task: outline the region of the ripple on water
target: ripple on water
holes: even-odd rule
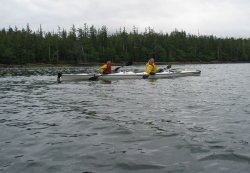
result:
[[[195,126],[187,129],[192,132],[201,132],[201,133],[206,131],[208,129],[202,128],[204,127]]]
[[[146,170],[157,169],[164,169],[165,167],[164,165],[154,164],[139,164],[132,162],[123,163],[125,162],[121,163],[117,163],[114,165],[120,169],[122,169],[128,171]]]
[[[1,119],[0,118],[0,123],[10,122],[9,121],[11,120]]]
[[[113,129],[109,129],[111,130],[105,134],[112,135],[129,135],[133,133],[133,130],[120,126],[118,127],[114,127]]]
[[[198,154],[207,153],[211,151],[211,149],[210,151],[207,147],[206,149],[206,146],[195,144],[181,145],[179,144],[175,146],[177,149],[186,148],[190,150],[192,152],[190,153],[196,154],[196,153]]]
[[[152,135],[156,136],[169,137],[175,137],[181,135],[179,133],[173,132],[156,132]]]
[[[245,113],[250,114],[250,104],[246,105],[243,109]]]
[[[201,160],[199,161],[215,160],[226,160],[231,161],[242,162],[246,162],[250,164],[250,157],[248,156],[243,155],[234,153],[224,153],[220,154],[212,154],[204,157],[198,160]]]

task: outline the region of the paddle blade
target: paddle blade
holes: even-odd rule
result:
[[[58,73],[57,82],[60,83],[61,83],[61,79],[62,75],[61,73]]]
[[[128,61],[130,62],[127,62],[124,66],[130,66],[134,63],[132,61]],[[122,66],[118,67],[117,67],[113,70],[116,72],[122,67],[124,67]]]
[[[170,63],[168,66],[167,64],[167,69],[170,69],[171,67]]]
[[[89,81],[97,81],[99,76],[95,76],[94,74],[94,76],[89,78]]]
[[[121,67],[122,66],[115,68],[114,71],[117,72]]]
[[[127,62],[125,66],[129,66],[133,64],[133,63],[134,62],[130,61],[128,62]]]

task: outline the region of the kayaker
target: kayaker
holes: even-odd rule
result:
[[[111,61],[109,59],[106,63],[102,64],[99,70],[100,73],[103,74],[110,74],[112,71],[111,65]]]
[[[163,72],[163,69],[158,69],[157,64],[156,66],[154,58],[150,58],[147,64],[146,65],[146,73],[152,75],[153,75],[158,72]]]

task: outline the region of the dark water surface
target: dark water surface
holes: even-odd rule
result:
[[[186,77],[170,79],[152,80],[120,80],[109,82],[98,81],[94,82],[85,81],[81,82],[56,83],[55,72],[76,72],[93,71],[93,68],[39,68],[17,69],[0,69],[0,173],[50,173],[67,173],[71,172],[78,173],[123,173],[127,172],[146,173],[182,172],[193,173],[208,173],[212,172],[221,173],[248,173],[250,169],[250,64],[215,64],[211,65],[178,65],[174,67],[190,67],[202,70],[201,76]],[[139,66],[134,68],[144,68]]]

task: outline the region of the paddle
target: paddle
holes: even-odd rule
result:
[[[166,69],[170,69],[171,67],[170,63],[169,65],[167,65]]]
[[[130,61],[128,62],[124,65],[116,68],[113,70],[116,72],[121,68],[125,66],[129,66],[133,64],[133,63],[134,62]]]
[[[102,75],[98,75],[94,74],[94,76],[89,78],[89,81],[97,81],[97,79],[100,78],[98,77]]]
[[[61,83],[61,79],[62,75],[61,73],[58,73],[57,82],[60,83]]]
[[[89,78],[90,81],[97,81],[100,76],[106,75],[107,74],[102,74],[100,75],[94,75],[94,76]],[[134,63],[131,61],[127,62],[125,65],[115,68],[114,71],[117,72],[121,67],[128,66],[132,65]]]
[[[150,75],[155,75],[155,73],[153,72],[149,73],[151,74],[143,75],[142,79],[143,78],[144,79],[148,79]]]

